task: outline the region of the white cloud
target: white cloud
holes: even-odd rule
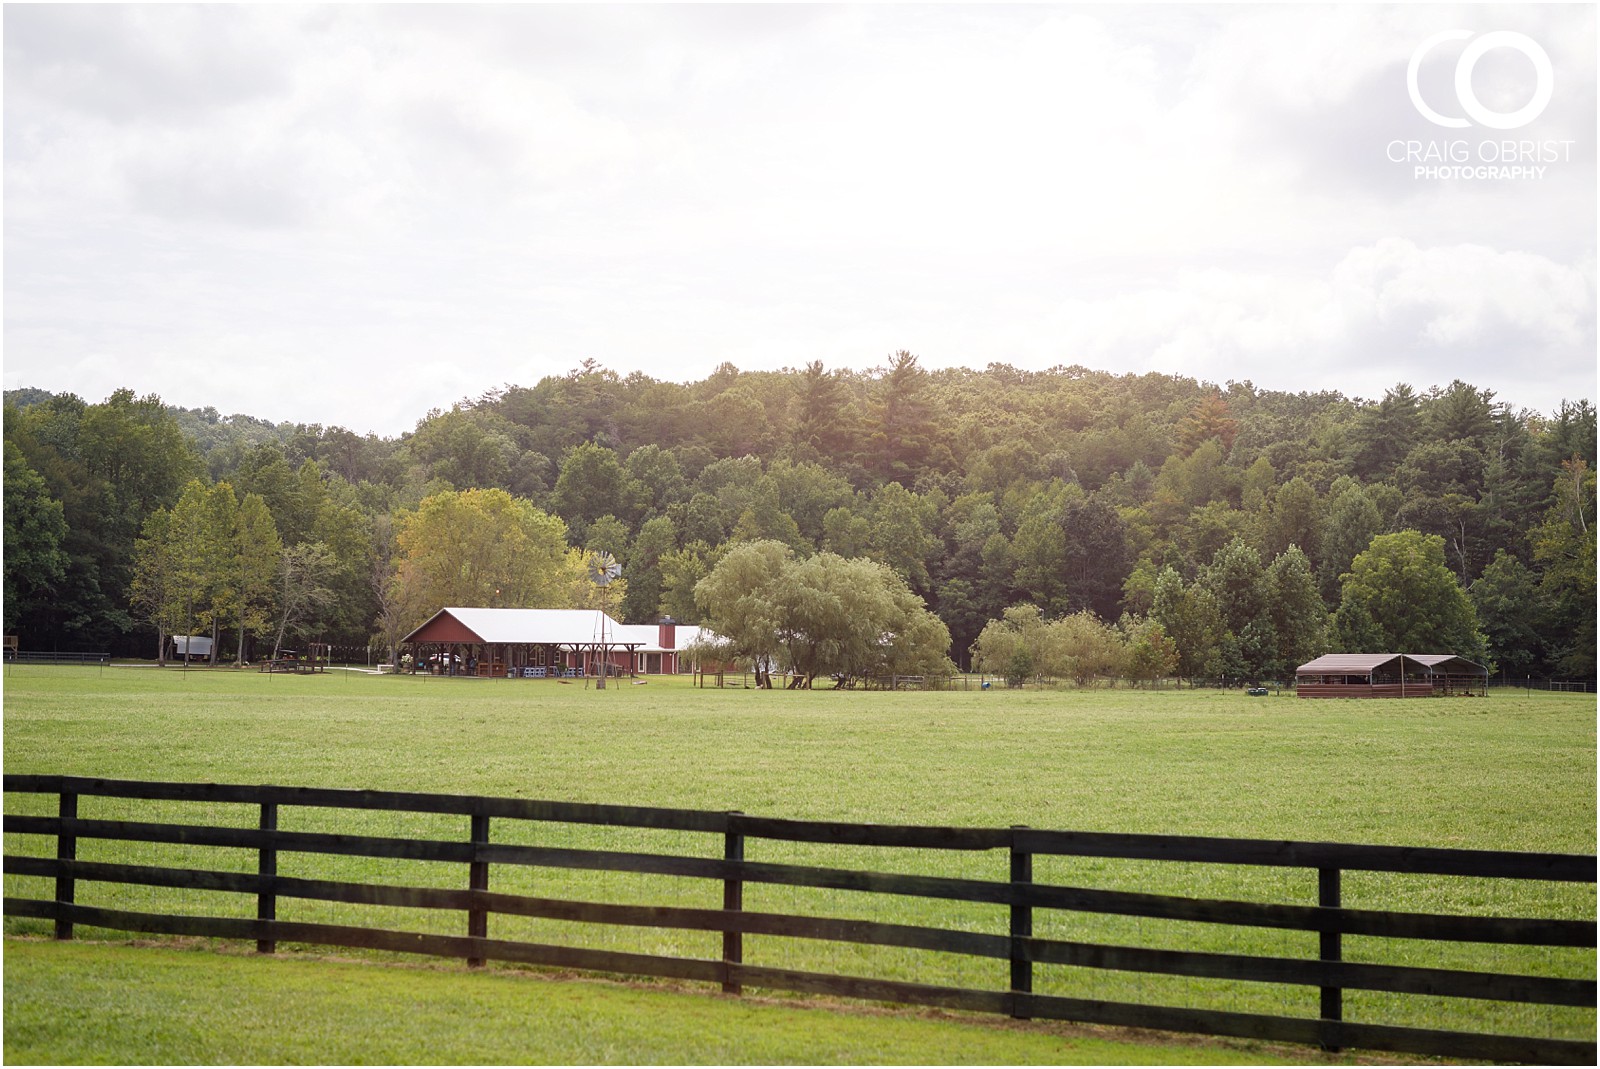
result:
[[[1051,332],[1075,362],[1183,373],[1217,382],[1250,379],[1263,388],[1340,391],[1373,397],[1398,380],[1424,387],[1461,378],[1495,389],[1504,400],[1548,410],[1564,397],[1590,396],[1593,370],[1595,265],[1566,266],[1535,255],[1466,246],[1424,249],[1405,239],[1389,238],[1350,251],[1324,273],[1287,275],[1205,269],[1179,272],[1168,284],[1121,293],[1102,301],[1068,300],[1054,315]]]
[[[1448,351],[1451,347],[1476,348],[1503,330],[1515,331],[1541,353],[1594,345],[1593,262],[1586,269],[1556,264],[1546,258],[1521,252],[1498,252],[1481,246],[1469,245],[1422,250],[1407,240],[1388,239],[1376,245],[1352,251],[1334,272],[1334,289],[1342,304],[1372,318],[1379,326],[1420,317],[1423,323],[1417,341]]]
[[[178,401],[397,433],[431,408],[507,381],[530,382],[590,357],[619,370],[696,379],[723,361],[765,368],[817,359],[861,368],[904,346],[933,363],[1073,363],[1369,393],[1404,377],[1422,384],[1475,375],[1510,399],[1539,408],[1594,391],[1594,15],[1588,8],[1495,9],[1345,6],[1278,8],[671,7],[299,8],[6,8],[6,382],[101,395],[125,383]],[[1589,123],[1576,159],[1537,184],[1417,185],[1382,158],[1383,140],[1415,132],[1402,81],[1406,56],[1427,32],[1466,19],[1519,28],[1547,42],[1564,86],[1547,120],[1562,135]]]

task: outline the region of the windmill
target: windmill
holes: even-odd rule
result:
[[[607,645],[605,630],[609,605],[609,587],[620,574],[621,566],[609,552],[599,551],[591,556],[587,565],[589,578],[601,589],[600,646],[601,657],[600,672],[596,687],[604,690],[609,669],[609,649]]]

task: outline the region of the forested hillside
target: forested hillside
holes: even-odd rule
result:
[[[887,564],[945,623],[962,666],[990,622],[985,668],[1019,657],[1004,635],[1074,631],[1081,649],[1097,628],[1117,637],[1124,676],[1136,649],[1152,674],[1267,678],[1318,652],[1445,636],[1511,677],[1595,675],[1595,408],[1585,399],[1545,414],[1514,410],[1464,381],[1418,390],[1399,384],[1377,399],[1275,392],[1239,382],[1220,387],[1166,374],[1118,375],[1078,367],[927,370],[903,351],[869,372],[824,368],[744,373],[726,364],[701,382],[673,383],[593,365],[434,411],[398,439],[177,408],[122,391],[99,403],[30,389],[5,394],[5,628],[27,648],[102,649],[153,656],[157,631],[210,629],[232,650],[240,632],[273,642],[300,635],[355,646],[405,633],[443,598],[479,597],[485,603],[582,602],[582,551],[611,551],[625,566],[620,614],[630,621],[700,618],[693,590],[734,543],[773,539],[803,558],[820,551]],[[1435,613],[1435,631],[1396,631],[1397,597],[1408,614]]]

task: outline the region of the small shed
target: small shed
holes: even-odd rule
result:
[[[1296,672],[1296,695],[1303,698],[1403,698],[1486,693],[1487,675],[1486,667],[1452,654],[1342,653],[1325,655],[1300,666]]]
[[[168,638],[170,645],[172,658],[188,660],[209,659],[212,653],[213,641],[209,636],[173,635]]]

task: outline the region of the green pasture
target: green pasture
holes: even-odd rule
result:
[[[1595,852],[1595,698],[1507,690],[1485,698],[1393,701],[1311,701],[1209,690],[1041,689],[935,692],[768,692],[697,689],[680,679],[596,689],[577,682],[380,677],[338,671],[312,677],[165,669],[8,666],[5,671],[5,770],[152,779],[392,789],[711,809],[810,819],[1186,834],[1587,853]],[[1362,908],[1594,918],[1593,888],[1346,873],[1344,904]],[[1315,874],[1224,867],[1037,858],[1036,881],[1313,905]],[[1316,989],[1038,966],[1040,993],[1315,1016]],[[1006,963],[923,952],[746,936],[745,959],[754,964],[1003,989]],[[1346,1019],[1592,1039],[1595,1012],[1346,992]],[[1036,935],[1124,944],[1315,957],[1314,935],[1038,911]],[[745,908],[1006,931],[1003,907],[747,885]],[[720,906],[720,886],[707,881],[496,866],[491,889],[588,900]],[[1347,959],[1594,977],[1595,953],[1346,939]],[[748,858],[1004,880],[1004,855],[865,850],[751,841]],[[650,929],[616,929],[494,916],[489,935],[715,959],[718,936]],[[720,856],[721,838],[682,833],[496,824],[494,840]],[[460,865],[284,855],[282,874],[460,887]],[[466,819],[298,810],[283,813],[283,828],[464,838]],[[116,908],[254,915],[245,896],[80,884],[79,901]],[[279,917],[463,934],[460,915],[280,900]],[[240,850],[80,843],[82,858],[248,870],[255,858]],[[80,815],[251,824],[246,808],[85,800]],[[43,880],[6,876],[6,894],[49,897]],[[50,800],[8,794],[7,812],[49,812]],[[39,853],[45,843],[8,835],[7,852]],[[43,934],[40,922],[7,920],[7,933]]]
[[[1100,1029],[1041,1024],[1017,1026],[930,1012],[840,1012],[841,1008],[756,998],[737,999],[610,982],[531,980],[495,970],[475,974],[451,967],[391,968],[326,959],[262,958],[182,949],[10,940],[6,946],[7,974],[26,978],[5,988],[5,1060],[11,1064],[566,1064],[1130,1064],[1297,1064],[1355,1060],[1253,1043],[1158,1041]]]

